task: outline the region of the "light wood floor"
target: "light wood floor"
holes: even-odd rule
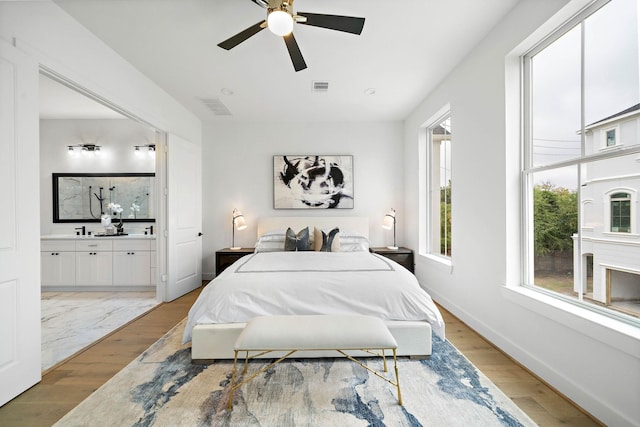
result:
[[[101,341],[46,373],[41,382],[0,408],[0,426],[16,426],[25,427],[50,426],[124,367],[187,315],[189,309],[199,294],[200,288],[170,303],[162,304],[142,317],[118,330]],[[602,425],[594,421],[565,399],[491,345],[463,323],[445,310],[441,308],[446,324],[446,331],[448,339],[526,413],[540,426],[575,426],[585,427]]]

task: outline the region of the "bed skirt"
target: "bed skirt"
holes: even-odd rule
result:
[[[217,359],[234,359],[234,343],[246,324],[242,323],[233,323],[231,324],[204,324],[196,325],[193,330],[191,355],[193,363],[211,363]],[[389,330],[397,342],[398,346],[397,351],[397,356],[410,356],[416,358],[427,358],[432,352],[431,326],[427,322],[417,321],[386,321]],[[300,351],[295,354],[296,358],[338,357],[342,356],[338,352],[326,351]],[[372,355],[364,352],[353,351],[348,353],[353,356],[364,357]],[[263,356],[265,358],[272,358],[280,356],[278,352],[273,352]]]

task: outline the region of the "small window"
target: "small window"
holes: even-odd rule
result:
[[[616,193],[611,196],[611,232],[630,233],[631,231],[631,195],[627,193]]]
[[[451,218],[451,194],[452,188],[451,161],[451,142],[452,136],[450,115],[446,115],[429,128],[430,154],[429,152],[431,171],[430,175],[429,207],[429,234],[430,238],[429,251],[430,253],[450,258],[452,253],[451,240],[452,223]]]
[[[450,260],[451,256],[451,130],[451,117],[448,110],[444,109],[432,119],[431,123],[425,127],[427,139],[426,166],[427,174],[426,187],[427,191],[426,198],[426,253]]]
[[[606,147],[616,146],[616,129],[610,129],[605,132],[606,143]]]

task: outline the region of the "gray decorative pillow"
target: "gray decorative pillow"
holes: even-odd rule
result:
[[[309,235],[309,231],[308,227],[306,227],[296,234],[291,228],[287,228],[285,239],[285,251],[310,251]]]
[[[339,228],[335,227],[337,228],[332,229],[328,234],[321,230],[322,242],[321,247],[318,251],[328,252],[332,252],[332,247],[334,240],[339,232]]]

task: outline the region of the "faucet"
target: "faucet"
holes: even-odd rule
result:
[[[83,227],[74,228],[76,231],[76,235],[80,235],[80,230],[83,236],[86,234],[86,228],[85,226],[81,226]]]
[[[149,234],[152,235],[153,235],[153,225],[150,226],[145,228],[145,236],[147,233],[146,229],[147,230],[149,230]]]

